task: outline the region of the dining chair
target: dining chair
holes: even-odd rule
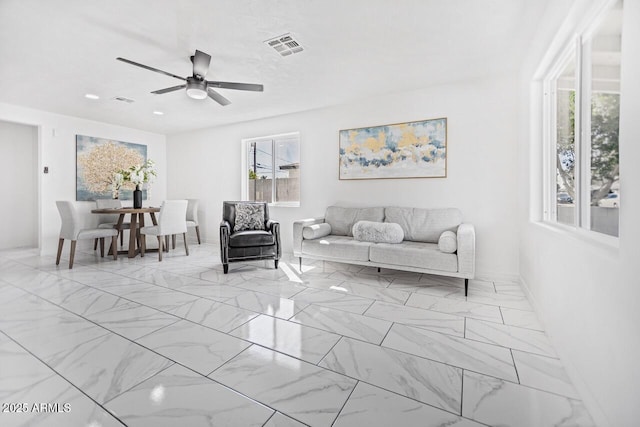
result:
[[[112,237],[112,251],[114,260],[117,260],[117,239],[118,233],[116,229],[112,228],[101,228],[81,229],[82,225],[80,219],[73,203],[69,201],[55,201],[62,220],[56,261],[56,265],[60,265],[59,264],[64,243],[64,240],[71,240],[70,256],[69,263],[69,269],[72,269],[73,265],[77,240],[86,239],[99,239],[101,246],[101,257],[104,257],[104,239],[108,237]]]
[[[157,237],[158,241],[158,247],[159,261],[162,261],[162,254],[165,244],[167,247],[169,242],[165,243],[165,237],[178,234],[183,234],[185,252],[188,257],[189,253],[186,235],[187,229],[185,218],[188,204],[187,200],[167,200],[162,203],[158,218],[158,225],[150,226],[140,228],[140,233],[144,235],[152,235]],[[141,255],[144,256],[146,248],[146,241],[142,237],[141,246]]]
[[[199,231],[198,213],[199,199],[187,199],[188,201],[186,216],[187,228],[195,228],[198,244],[201,244],[200,229]]]
[[[99,214],[98,219],[98,228],[116,228],[119,217],[119,214]],[[116,199],[96,199],[96,208],[100,209],[122,208],[122,204],[120,200]],[[123,222],[120,232],[120,246],[123,246],[123,235],[125,229],[130,229],[130,222]],[[94,250],[97,250],[98,239],[95,239],[94,244]]]
[[[198,211],[199,199],[187,199],[188,202],[186,216],[186,221],[187,229],[191,228],[195,228],[198,244],[201,244],[201,240],[199,227],[198,216]],[[172,235],[172,248],[175,249],[176,245],[176,235]]]

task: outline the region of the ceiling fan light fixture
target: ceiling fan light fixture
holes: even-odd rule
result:
[[[188,96],[193,99],[204,99],[208,97],[207,90],[207,86],[205,81],[200,81],[192,78],[188,78],[187,83],[186,91]]]

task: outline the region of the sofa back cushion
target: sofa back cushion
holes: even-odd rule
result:
[[[441,234],[445,231],[449,230],[455,232],[457,228],[462,222],[462,214],[458,209],[454,208],[430,209],[414,208],[392,207],[387,207],[385,210],[385,222],[397,223],[401,226],[404,232],[404,239],[409,241],[433,243],[437,243]]]
[[[347,207],[331,206],[327,208],[325,216],[325,222],[330,224],[332,235],[346,236],[353,237],[352,228],[355,223],[362,220],[378,222],[382,222],[384,219],[384,207],[362,208],[355,208]]]

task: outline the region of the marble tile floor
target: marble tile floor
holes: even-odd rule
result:
[[[215,244],[191,245],[189,257],[179,250],[168,252],[161,264],[156,257],[103,259],[90,250],[78,250],[73,270],[55,266],[55,258],[26,250],[0,251],[0,426],[307,426],[532,426],[591,426],[595,425],[567,375],[522,289],[517,283],[472,280],[465,298],[463,280],[330,262],[305,261],[300,273],[297,258],[285,255],[276,271],[272,262],[232,263],[229,274],[224,276]]]

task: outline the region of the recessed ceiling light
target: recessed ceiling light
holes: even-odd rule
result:
[[[153,111],[153,114],[161,116],[162,115],[164,115],[164,112],[160,111]]]
[[[97,95],[89,93],[88,93],[84,95],[86,96],[85,97],[89,99],[96,100],[98,100],[100,97]]]

